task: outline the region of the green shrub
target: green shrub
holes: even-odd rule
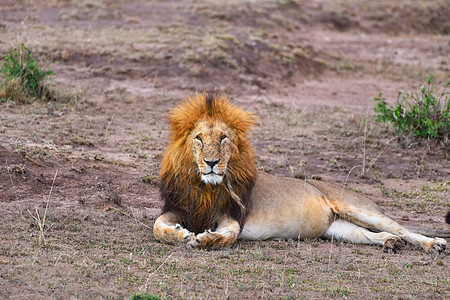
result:
[[[0,70],[4,77],[4,82],[1,87],[0,94],[1,101],[26,102],[30,99],[23,99],[25,98],[49,98],[50,94],[48,88],[44,85],[49,76],[54,75],[52,71],[43,69],[39,66],[37,61],[33,57],[32,52],[21,43],[17,48],[9,51],[4,56],[2,66]]]
[[[434,76],[430,75],[426,80],[426,84],[420,88],[420,94],[416,94],[399,92],[397,102],[392,105],[388,104],[382,94],[374,98],[376,105],[374,110],[377,114],[375,120],[379,122],[389,122],[401,133],[406,134],[410,133],[417,137],[432,139],[441,139],[447,144],[450,130],[450,99],[445,90],[450,85],[450,81],[444,86],[444,90],[440,94],[438,98],[434,96]]]
[[[129,299],[132,300],[160,300],[161,298],[152,294],[135,294]]]

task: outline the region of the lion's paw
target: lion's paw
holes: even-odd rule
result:
[[[191,232],[190,232],[184,236],[183,239],[183,243],[186,243],[187,244],[193,241],[194,239],[195,241],[195,234]]]
[[[434,239],[433,248],[432,246],[433,250],[432,251],[437,253],[438,254],[442,253],[446,248],[447,242],[445,239],[441,238],[436,238]]]
[[[393,235],[390,237],[384,242],[383,251],[389,253],[395,253],[401,248],[405,245],[405,243],[400,237]]]
[[[437,258],[446,248],[447,242],[445,239],[439,238],[432,238],[421,244],[422,248],[428,253],[430,253],[433,258]]]
[[[211,232],[209,230],[199,234],[192,240],[187,243],[188,247],[194,248],[207,249],[216,249],[220,248],[227,247],[231,244],[231,240],[226,239],[224,236],[216,232]]]
[[[206,245],[211,238],[213,234],[209,231],[205,231],[205,232],[193,237],[190,241],[187,242],[187,246],[191,248],[205,248],[206,246]]]
[[[187,248],[193,249],[197,248],[201,248],[200,247],[201,242],[196,238],[194,236],[194,239],[190,240],[186,243]]]

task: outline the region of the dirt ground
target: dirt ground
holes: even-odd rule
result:
[[[192,250],[156,243],[151,228],[162,207],[158,193],[160,160],[168,140],[167,112],[184,97],[194,92],[213,89],[227,92],[236,103],[258,115],[261,121],[250,136],[257,153],[259,169],[282,176],[313,177],[335,182],[373,198],[391,218],[405,225],[450,230],[443,217],[449,208],[450,150],[445,144],[397,136],[389,125],[374,123],[373,99],[381,92],[393,103],[398,91],[418,91],[428,74],[433,73],[438,81],[447,82],[450,72],[450,6],[448,1],[364,1],[360,0],[280,1],[108,1],[94,0],[72,1],[1,1],[0,8],[0,55],[22,42],[55,73],[50,86],[61,95],[61,101],[26,104],[0,103],[0,299],[126,299],[135,293],[149,293],[165,299],[314,299],[327,298],[408,299],[450,299],[450,267],[449,250],[437,259],[409,245],[394,254],[384,253],[381,248],[319,240],[239,242],[231,249],[216,251]]]

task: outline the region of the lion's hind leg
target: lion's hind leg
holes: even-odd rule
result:
[[[357,244],[373,244],[377,245],[382,246],[385,251],[394,251],[399,248],[402,244],[400,238],[392,234],[385,232],[380,232],[378,233],[372,232],[365,228],[361,227],[357,225],[341,219],[336,219],[330,226],[324,234],[323,237],[336,240],[349,242]]]
[[[154,236],[158,241],[171,244],[186,244],[191,241],[195,239],[195,234],[184,228],[180,225],[177,217],[174,213],[168,212],[158,217],[155,222],[153,229]]]
[[[423,235],[412,232],[407,229],[388,217],[378,212],[375,212],[339,202],[337,203],[333,203],[331,207],[334,213],[355,224],[375,231],[386,232],[395,235],[412,244],[420,247],[427,252],[435,252],[440,253],[446,248],[447,240],[440,238],[430,238]]]

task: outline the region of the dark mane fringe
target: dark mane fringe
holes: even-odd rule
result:
[[[217,222],[227,211],[229,216],[237,220],[242,228],[243,222],[245,217],[245,213],[237,203],[232,198],[224,183],[212,186],[200,182],[192,184],[185,183],[178,184],[177,180],[172,178],[162,177],[161,180],[160,192],[161,198],[164,202],[162,213],[170,211],[176,213],[181,219],[183,223],[182,226],[191,231],[197,234],[209,229],[214,231],[217,226]],[[242,184],[232,183],[233,189],[240,198],[247,212],[250,205],[250,196],[255,180],[251,180]],[[209,205],[204,209],[199,210],[198,207],[205,204],[201,203],[202,197],[206,197],[210,198]]]
[[[217,95],[218,94],[214,92],[210,93],[212,92],[208,93],[207,93],[205,98],[206,102],[207,114],[212,117],[214,114],[214,105],[215,99]]]

